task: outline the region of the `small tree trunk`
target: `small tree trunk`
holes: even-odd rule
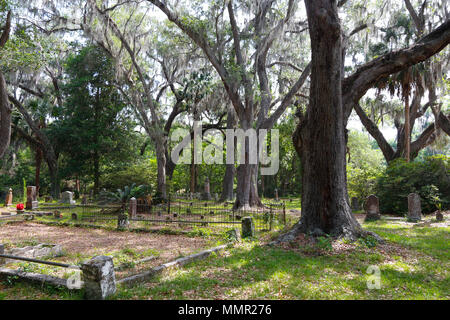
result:
[[[233,199],[233,195],[234,179],[236,169],[235,168],[234,164],[228,164],[227,163],[224,177],[223,184],[222,194],[220,200],[223,201],[230,201]]]
[[[42,159],[43,157],[42,152],[43,151],[38,148],[36,149],[35,160],[36,167],[35,172],[35,180],[36,192],[39,196],[40,184],[40,175]]]
[[[0,71],[0,158],[3,157],[8,147],[10,142],[11,128],[11,109],[9,105],[7,89],[5,80],[2,73]]]
[[[166,199],[167,195],[166,194],[166,160],[164,144],[162,141],[158,141],[156,144],[157,170],[157,191],[162,198]]]
[[[410,162],[410,148],[411,144],[410,140],[411,138],[410,119],[410,115],[409,94],[409,90],[406,90],[405,95],[405,123],[404,127],[405,141],[405,156],[406,162]]]
[[[94,155],[94,194],[97,195],[99,194],[99,182],[100,178],[99,165],[99,156],[98,152],[95,152]]]

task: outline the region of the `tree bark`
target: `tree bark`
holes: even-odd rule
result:
[[[6,83],[2,73],[0,71],[0,158],[3,157],[8,147],[10,142],[11,128],[11,113],[12,111],[9,104]]]
[[[346,181],[346,148],[344,118],[342,99],[342,36],[336,1],[322,0],[305,0],[307,12],[312,51],[312,63],[310,97],[309,105],[305,115],[299,124],[294,135],[296,149],[302,161],[302,213],[301,220],[289,233],[282,236],[279,240],[291,240],[299,233],[311,233],[316,235],[327,234],[334,236],[355,239],[363,234],[363,230],[352,214],[348,201]]]

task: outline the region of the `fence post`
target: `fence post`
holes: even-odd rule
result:
[[[2,244],[0,244],[0,254],[5,254],[4,245]],[[0,257],[0,265],[6,264],[5,263],[5,259]]]
[[[242,238],[250,237],[254,237],[255,235],[255,230],[254,221],[252,217],[248,216],[243,218],[241,223],[242,225]]]
[[[167,212],[170,216],[170,212],[171,208],[170,209],[171,203],[171,195],[169,192],[168,197],[168,212]]]
[[[135,197],[132,197],[129,202],[129,215],[130,219],[134,219],[136,217],[137,211],[137,201]]]
[[[106,256],[97,256],[82,264],[81,268],[82,272],[82,279],[84,283],[85,293],[85,298],[89,300],[103,300],[109,296],[113,295],[116,291],[116,284],[113,261],[112,262],[112,257]]]

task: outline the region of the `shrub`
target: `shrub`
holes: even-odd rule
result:
[[[450,208],[450,157],[441,155],[437,156],[428,157],[423,161],[417,161],[408,163],[403,159],[399,159],[392,161],[378,180],[375,188],[376,192],[380,199],[380,211],[383,213],[389,213],[401,215],[405,214],[408,210],[407,203],[407,198],[410,193],[416,193],[421,196],[422,212],[427,213],[433,212],[440,205],[444,211]],[[439,199],[440,204],[435,201]]]

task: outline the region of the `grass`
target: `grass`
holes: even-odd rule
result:
[[[391,221],[381,220],[362,224],[365,228],[376,232],[387,241],[383,244],[378,244],[372,239],[350,243],[322,238],[315,244],[306,246],[296,242],[284,247],[270,247],[263,245],[274,233],[255,239],[243,241],[219,254],[215,254],[207,259],[189,264],[182,268],[171,270],[149,281],[130,288],[119,286],[117,294],[111,299],[366,299],[450,299],[449,257],[450,227],[411,226]],[[0,299],[79,299],[81,294],[73,294],[67,291],[54,290],[13,281],[9,283],[3,280],[0,284]],[[380,271],[381,289],[368,289],[367,282],[371,274],[367,273],[369,266],[377,266]],[[138,254],[130,248],[123,248],[117,255],[124,263]]]

